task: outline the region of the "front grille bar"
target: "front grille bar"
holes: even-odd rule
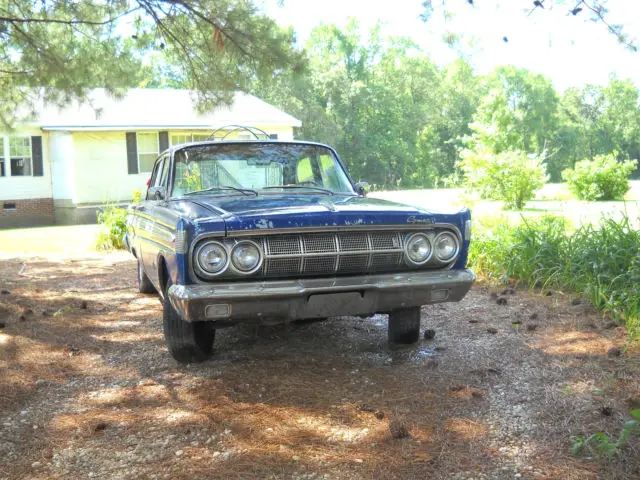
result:
[[[401,264],[403,257],[403,239],[399,232],[350,232],[346,233],[325,233],[261,238],[265,255],[263,275],[268,276],[272,275],[354,273],[365,273],[373,270],[380,271],[390,270]],[[373,236],[375,236],[378,248],[374,248]]]

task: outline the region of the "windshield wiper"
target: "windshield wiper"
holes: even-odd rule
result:
[[[188,192],[183,195],[187,195],[196,194],[215,191],[230,191],[228,190],[239,192],[245,195],[250,195],[252,194],[258,196],[258,192],[255,190],[247,188],[241,188],[230,186],[215,186],[204,189]]]
[[[308,189],[322,192],[329,195],[333,195],[335,193],[330,190],[324,188],[313,186],[303,185],[289,184],[285,184],[287,185],[282,185],[266,186],[262,188],[263,190],[272,189]]]

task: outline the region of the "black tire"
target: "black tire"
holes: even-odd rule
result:
[[[141,260],[138,260],[138,282],[139,292],[144,294],[148,294],[155,293],[156,290],[152,283],[144,271]]]
[[[388,328],[388,338],[389,342],[399,344],[411,344],[417,342],[420,336],[420,307],[413,307],[409,308],[393,310],[389,315]]]
[[[169,350],[174,359],[181,363],[196,363],[205,361],[210,358],[213,350],[213,345],[215,337],[215,330],[210,322],[187,322],[182,320],[171,304],[167,294],[165,293],[163,304],[163,325],[165,340]]]

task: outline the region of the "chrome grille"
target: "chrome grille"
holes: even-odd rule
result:
[[[294,258],[288,257],[290,258],[272,258],[265,262],[265,275],[270,276],[270,275],[275,276],[279,275],[296,274],[300,272],[300,268],[302,257]]]
[[[363,232],[352,233],[338,234],[339,245],[340,251],[364,251],[369,250],[368,234]]]
[[[341,256],[339,260],[339,265],[338,270],[342,272],[357,272],[361,271],[363,272],[367,270],[369,259],[369,254],[359,254],[355,255]]]
[[[398,235],[389,235],[382,233],[372,233],[370,236],[373,250],[396,250],[402,247],[402,242]]]
[[[255,240],[264,246],[265,258],[262,273],[265,277],[282,276],[332,274],[351,274],[398,270],[403,260],[403,240],[400,232],[386,231],[370,232],[361,231],[357,232],[313,233],[294,235],[269,235]]]
[[[369,231],[362,227],[351,230],[317,230],[309,232],[285,233],[251,231],[215,240],[225,244],[229,255],[235,244],[244,239],[254,242],[262,249],[262,264],[260,268],[247,274],[238,271],[230,261],[228,268],[219,278],[245,277],[269,279],[274,278],[295,278],[309,276],[365,275],[364,274],[401,272],[418,268],[437,269],[450,268],[459,256],[460,248],[456,257],[445,265],[434,257],[423,265],[416,266],[405,260],[404,243],[406,238],[416,232],[423,232],[429,237],[432,243],[441,231],[453,232],[461,243],[462,237],[454,226],[439,225],[413,229],[405,228]],[[191,260],[190,273],[193,277],[202,280],[194,268],[194,250],[202,242],[208,241],[209,235],[203,235],[192,242],[189,255]]]
[[[269,255],[282,255],[301,254],[301,248],[300,237],[296,235],[288,235],[284,236],[279,236],[267,237],[266,246],[267,247],[266,254]]]
[[[402,253],[392,252],[394,253],[381,253],[373,254],[372,259],[371,267],[373,271],[384,270],[390,266],[395,265],[399,265],[402,261],[403,257]]]
[[[317,256],[305,258],[303,267],[304,273],[313,273],[320,274],[335,271],[336,256]]]
[[[336,251],[335,242],[335,237],[332,235],[307,235],[302,237],[304,249],[305,253],[321,253],[334,252]]]

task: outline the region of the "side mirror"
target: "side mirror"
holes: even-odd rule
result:
[[[161,187],[156,187],[156,189],[154,195],[154,200],[164,200],[166,197],[166,190],[164,186],[159,186]]]
[[[368,182],[360,181],[362,182],[357,182],[355,185],[355,189],[357,194],[365,197],[368,189]]]

